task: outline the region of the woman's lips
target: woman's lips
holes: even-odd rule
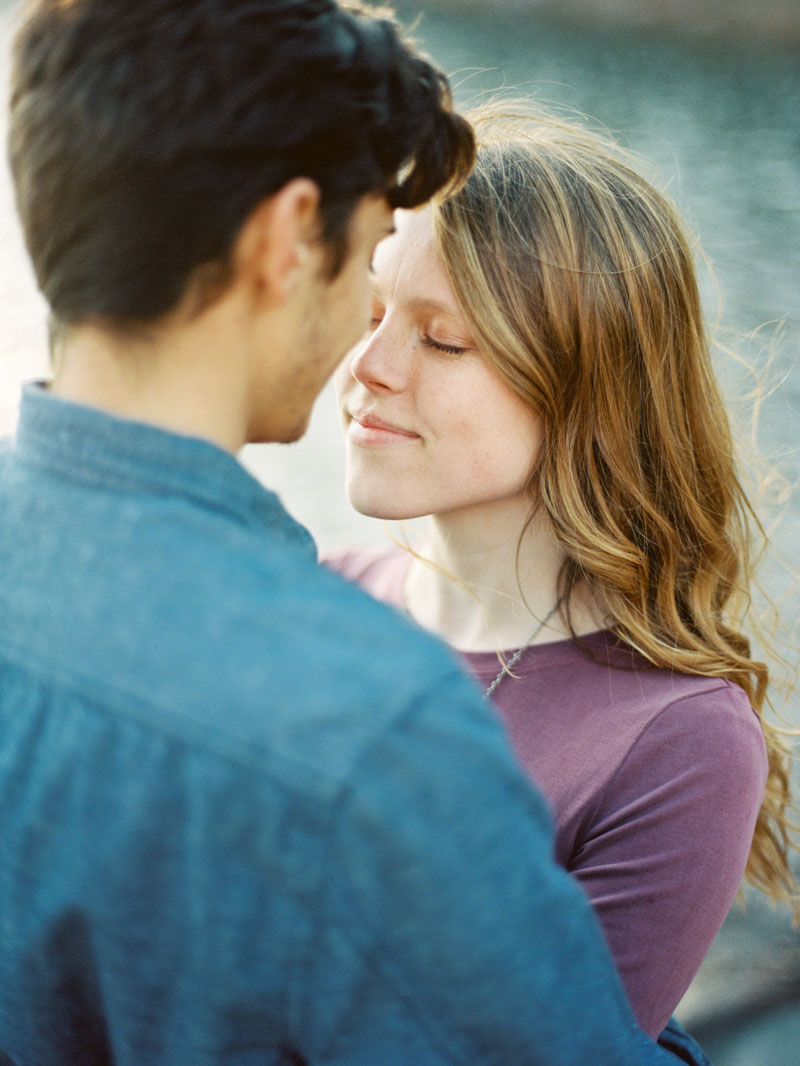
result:
[[[352,444],[365,446],[409,443],[420,439],[419,434],[366,414],[364,415],[352,415],[348,428],[348,441]]]

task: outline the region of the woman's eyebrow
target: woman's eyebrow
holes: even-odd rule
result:
[[[445,314],[451,317],[458,318],[463,321],[463,314],[456,304],[435,299],[430,297],[420,296],[415,296],[405,301],[406,306],[411,310],[416,312]],[[381,286],[378,277],[370,266],[369,278],[372,292],[377,299],[381,299]]]
[[[413,297],[407,301],[408,306],[415,311],[443,313],[453,317],[463,318],[462,312],[457,305],[448,302],[444,302],[428,297],[419,296]]]

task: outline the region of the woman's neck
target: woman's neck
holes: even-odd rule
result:
[[[529,643],[546,643],[570,635],[558,611],[530,641],[537,626],[551,611],[558,599],[558,579],[565,556],[547,519],[539,514],[526,525],[531,506],[523,499],[482,506],[481,511],[460,512],[432,517],[429,538],[418,554],[427,561],[413,560],[405,584],[406,607],[417,622],[461,651],[491,651],[515,649]],[[603,622],[586,589],[577,589],[570,604],[578,633],[601,629]]]

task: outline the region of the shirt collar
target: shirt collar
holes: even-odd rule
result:
[[[104,489],[118,489],[148,494],[185,497],[208,509],[225,512],[242,523],[268,528],[316,559],[316,548],[308,531],[288,515],[276,495],[263,487],[230,453],[204,439],[180,435],[145,423],[119,418],[96,409],[72,403],[50,393],[41,381],[23,387],[15,449],[19,461],[65,478]]]

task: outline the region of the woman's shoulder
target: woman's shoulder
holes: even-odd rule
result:
[[[648,759],[669,761],[679,750],[685,756],[692,752],[697,763],[722,767],[726,761],[734,761],[743,769],[746,765],[755,777],[759,777],[765,758],[764,738],[760,720],[744,690],[737,684],[724,677],[686,674],[663,667],[654,667],[635,652],[627,652],[631,657],[622,669],[612,667],[607,674],[608,687],[618,710],[627,709],[632,729],[631,748],[647,754]],[[609,664],[614,663],[614,653],[609,656]],[[616,651],[617,656],[624,657],[625,651]]]
[[[670,808],[682,806],[692,796],[692,803],[698,812],[709,802],[726,809],[728,817],[748,825],[761,804],[767,773],[767,754],[761,722],[743,689],[728,679],[704,676],[679,675],[661,670],[639,673],[640,692],[631,699],[627,715],[613,716],[620,728],[615,742],[602,738],[597,745],[607,751],[605,786],[598,782],[596,818],[607,816],[610,810],[644,805],[668,819]]]
[[[666,722],[694,719],[699,729],[709,728],[715,733],[727,727],[733,729],[741,727],[758,736],[761,732],[760,721],[745,692],[739,685],[724,677],[685,673],[662,666],[655,666],[623,642],[610,629],[587,641],[590,655],[582,655],[576,648],[575,657],[591,658],[592,666],[587,668],[588,679],[601,674],[605,677],[610,703],[618,708],[627,708],[644,730],[660,718]]]
[[[672,680],[668,696],[659,712],[651,718],[637,740],[637,748],[661,753],[682,750],[685,755],[692,754],[695,761],[732,774],[746,775],[755,785],[766,772],[766,748],[760,720],[743,689],[731,681],[723,678],[682,676]]]
[[[404,602],[403,585],[412,557],[410,553],[396,546],[351,547],[338,548],[322,554],[320,561],[323,565],[337,572],[348,580],[359,585],[377,599],[399,606]]]
[[[634,790],[641,790],[642,781],[667,780],[691,767],[698,774],[742,776],[753,794],[762,787],[766,764],[765,744],[761,724],[743,688],[725,678],[685,674],[653,665],[627,647],[609,630],[582,639],[582,647],[568,641],[532,648],[519,664],[519,681],[499,687],[496,702],[526,765],[536,774],[552,780],[552,789],[561,788],[563,803],[572,808],[590,809],[613,781],[628,780]],[[496,665],[483,674],[473,669],[487,684],[496,673]],[[581,768],[579,773],[567,772],[564,767]]]

